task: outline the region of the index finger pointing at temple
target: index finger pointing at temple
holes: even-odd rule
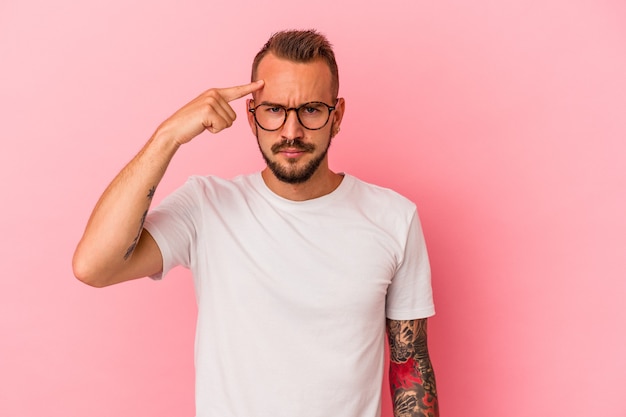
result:
[[[227,88],[218,89],[221,96],[228,102],[232,101],[239,98],[246,96],[246,95],[263,88],[264,84],[263,80],[257,80],[257,81],[244,85]]]

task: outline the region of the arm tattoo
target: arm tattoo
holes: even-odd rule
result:
[[[389,380],[392,393],[394,412],[394,417],[435,417],[439,416],[435,378],[427,347],[427,319],[403,321],[387,320],[390,354]]]
[[[148,213],[148,209],[146,209],[141,218],[139,227],[138,232],[135,238],[129,247],[126,251],[124,256],[124,260],[127,260],[131,256],[135,249],[138,243],[142,233],[145,220]],[[149,191],[147,195],[148,201],[151,201],[154,195],[156,188],[154,185]]]

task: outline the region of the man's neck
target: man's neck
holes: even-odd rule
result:
[[[335,173],[329,169],[320,167],[316,173],[308,180],[302,183],[291,184],[282,181],[275,177],[271,170],[266,167],[262,172],[262,177],[265,183],[270,190],[279,196],[292,201],[305,201],[320,197],[331,193],[339,186],[343,179],[343,175]]]

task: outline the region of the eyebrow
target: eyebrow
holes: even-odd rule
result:
[[[267,105],[272,106],[283,107],[287,108],[287,106],[280,104],[272,102],[264,101],[258,104],[259,105]]]
[[[277,103],[266,101],[260,102],[257,106],[263,105],[279,107],[284,107],[282,108],[288,109],[289,107],[285,105]],[[312,100],[302,103],[296,107],[292,107],[295,109],[299,108],[307,104],[312,103],[324,103],[325,105],[325,102],[320,100]]]

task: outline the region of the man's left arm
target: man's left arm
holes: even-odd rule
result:
[[[389,380],[393,405],[394,417],[439,417],[435,377],[428,350],[427,341],[427,319],[407,320],[393,320],[387,319],[387,329],[390,351],[390,357]]]

